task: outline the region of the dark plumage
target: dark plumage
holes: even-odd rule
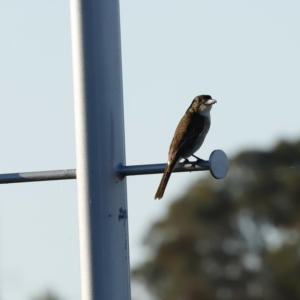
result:
[[[167,183],[175,166],[182,158],[186,159],[195,153],[201,146],[210,127],[210,114],[211,106],[217,102],[208,95],[202,95],[195,97],[195,98],[180,121],[177,127],[172,141],[170,146],[168,160],[164,173],[157,191],[155,195],[155,199],[162,199]]]

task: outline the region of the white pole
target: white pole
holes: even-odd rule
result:
[[[120,163],[125,165],[124,128],[122,90],[120,27],[119,5],[118,0],[71,0],[71,18],[75,119],[78,203],[81,281],[81,290],[82,300],[130,300],[128,232],[126,189],[126,179],[120,180],[116,174],[116,168]]]

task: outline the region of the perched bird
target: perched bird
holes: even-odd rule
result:
[[[174,168],[179,161],[183,158],[188,161],[187,158],[193,156],[199,159],[199,158],[193,155],[202,145],[210,126],[210,111],[213,104],[218,102],[208,95],[201,95],[196,97],[195,97],[191,104],[177,126],[173,139],[170,146],[168,157],[168,162],[164,171],[164,173],[159,186],[155,195],[155,199],[160,199],[163,197],[165,189]]]

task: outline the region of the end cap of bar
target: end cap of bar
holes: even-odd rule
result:
[[[229,167],[229,162],[227,156],[224,151],[220,150],[214,150],[211,154],[209,158],[209,168],[212,176],[217,179],[223,179],[227,174]]]

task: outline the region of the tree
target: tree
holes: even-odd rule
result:
[[[155,298],[161,300],[213,300],[238,299],[273,300],[300,299],[300,243],[299,239],[300,211],[300,141],[293,143],[281,142],[269,152],[259,151],[244,151],[231,160],[229,173],[226,179],[219,181],[207,177],[191,187],[185,196],[176,200],[171,206],[165,219],[153,225],[144,242],[154,255],[142,265],[132,271],[133,280],[143,283]]]
[[[31,300],[59,300],[62,298],[60,298],[55,294],[53,292],[47,291],[39,295],[32,298]]]

